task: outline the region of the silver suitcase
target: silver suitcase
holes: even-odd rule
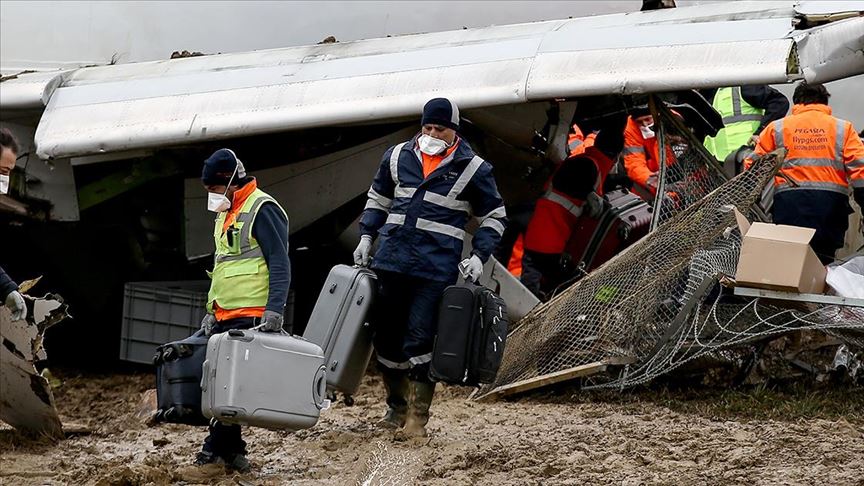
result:
[[[215,418],[221,422],[247,425],[273,429],[299,430],[311,427],[318,421],[321,409],[325,408],[326,378],[323,352],[319,346],[298,337],[277,333],[266,333],[253,330],[232,330],[209,337],[201,384],[202,394],[202,412],[206,418]]]
[[[358,389],[372,354],[372,330],[367,318],[373,302],[377,287],[375,274],[370,270],[343,265],[337,265],[330,272],[313,310],[304,333],[304,338],[322,347],[326,359],[327,383],[329,389],[345,393],[348,405],[352,402],[351,397]]]

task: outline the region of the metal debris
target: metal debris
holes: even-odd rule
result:
[[[36,367],[37,363],[48,358],[41,342],[46,329],[69,316],[67,308],[60,296],[49,294],[41,298],[35,298],[25,295],[29,310],[27,320],[12,320],[11,313],[5,306],[0,307],[0,396],[0,419],[21,432],[30,435],[41,435],[54,439],[63,438],[63,428],[55,406],[49,380],[41,375]]]

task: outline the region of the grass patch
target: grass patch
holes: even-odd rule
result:
[[[662,387],[620,392],[616,391],[574,391],[569,397],[578,403],[606,403],[620,405],[635,412],[643,405],[650,404],[662,406],[679,413],[698,415],[715,420],[764,420],[793,421],[812,419],[838,420],[842,418],[849,422],[864,425],[864,388],[852,386],[846,387],[824,387],[802,384],[775,384],[731,389],[705,388],[680,388]]]

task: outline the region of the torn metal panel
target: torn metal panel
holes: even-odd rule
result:
[[[864,73],[864,17],[857,17],[830,23],[832,24],[814,28],[794,36],[797,46],[799,60],[804,78],[810,83],[822,83]]]
[[[23,433],[44,435],[51,438],[60,439],[63,435],[63,428],[54,404],[54,399],[47,379],[40,375],[35,368],[36,362],[46,359],[45,351],[42,345],[42,337],[46,329],[68,316],[61,298],[49,294],[42,298],[25,297],[30,307],[27,320],[13,321],[9,310],[4,306],[0,306],[0,385],[0,419]]]
[[[838,18],[851,14],[864,12],[864,1],[857,0],[853,1],[849,0],[820,0],[816,1],[811,0],[799,2],[795,7],[795,12],[806,17],[818,17],[831,19],[829,17]]]

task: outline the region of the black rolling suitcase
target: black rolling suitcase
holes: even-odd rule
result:
[[[445,289],[439,311],[438,328],[430,369],[430,376],[433,380],[465,386],[476,386],[494,381],[503,355],[509,321],[504,301],[489,289],[470,283],[461,283]]]
[[[202,368],[206,355],[208,337],[200,330],[191,336],[182,340],[159,346],[153,360],[156,367],[157,397],[158,410],[156,416],[156,421],[194,425],[206,425],[209,421],[202,414],[201,405],[202,391],[201,393]]]

